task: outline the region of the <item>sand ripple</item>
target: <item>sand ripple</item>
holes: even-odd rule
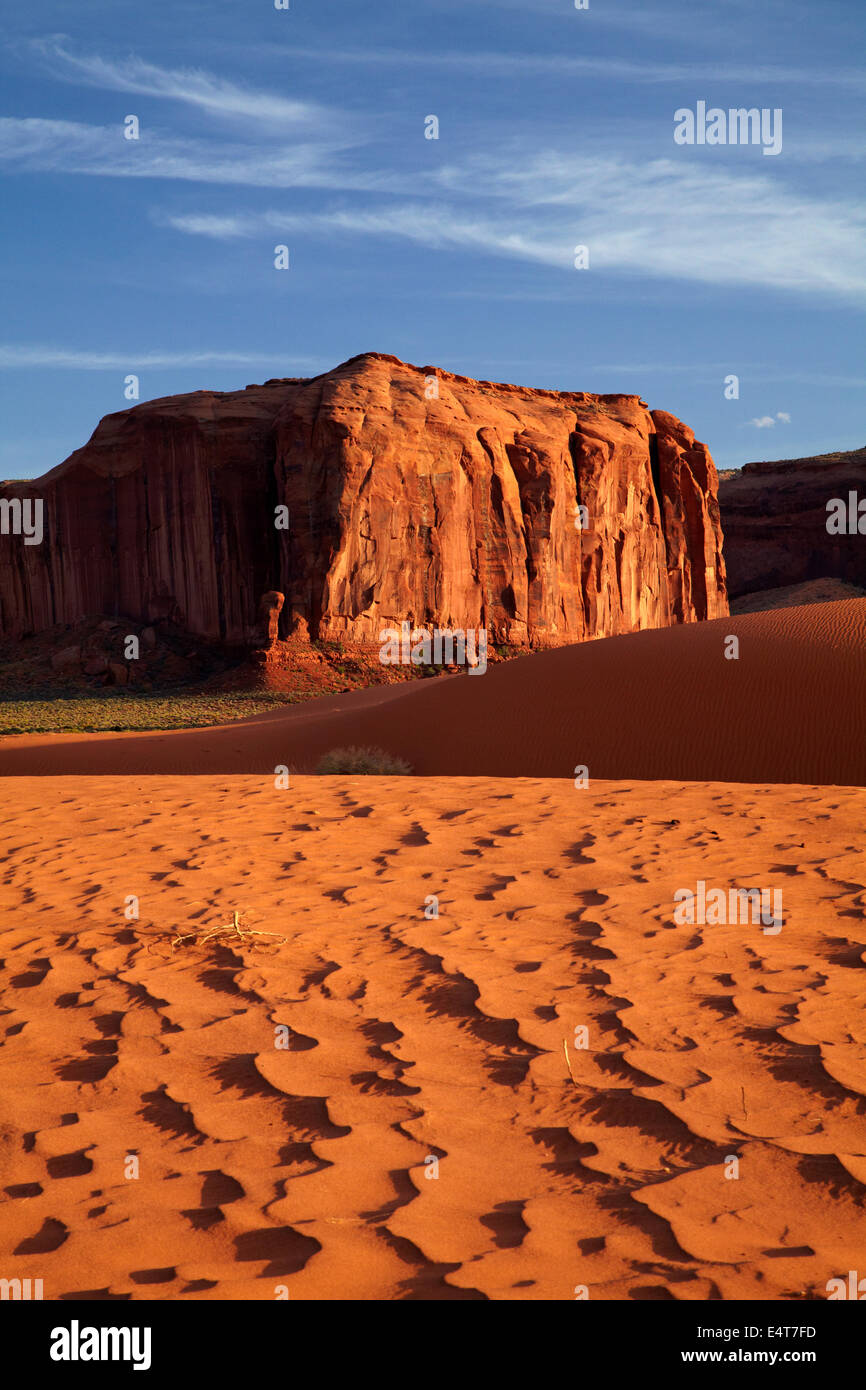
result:
[[[391,1299],[412,1298],[571,1299],[582,1284],[594,1299],[823,1298],[827,1279],[863,1267],[866,1164],[866,877],[862,841],[866,793],[859,789],[596,781],[587,791],[549,780],[297,778],[286,793],[259,777],[6,779],[0,874],[2,913],[0,1276],[44,1278],[46,1298],[275,1298]],[[673,892],[698,880],[784,889],[784,928],[772,937],[751,926],[673,926]],[[285,944],[169,948],[171,933],[229,921],[234,908]],[[140,921],[123,920],[126,895],[140,896]],[[427,895],[439,896],[439,919],[424,918]],[[278,1026],[289,1026],[289,1048],[274,1047]],[[573,1047],[577,1027],[588,1028],[589,1048]],[[139,1157],[139,1177],[124,1176],[129,1154]]]

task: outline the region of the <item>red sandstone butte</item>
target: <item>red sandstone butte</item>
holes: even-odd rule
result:
[[[123,615],[144,623],[168,618],[195,633],[232,643],[260,645],[291,632],[376,642],[383,624],[486,627],[493,641],[544,646],[722,616],[728,612],[715,468],[708,452],[683,423],[633,396],[544,391],[471,379],[367,352],[314,379],[279,378],[235,392],[200,392],[150,401],[104,418],[86,445],[40,480],[0,485],[0,498],[44,498],[44,541],[27,547],[20,535],[0,535],[0,633],[29,634],[96,614]],[[289,506],[289,530],[275,528],[275,508]],[[577,505],[586,508],[586,526],[576,529]]]

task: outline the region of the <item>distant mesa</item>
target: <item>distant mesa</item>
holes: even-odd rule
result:
[[[543,647],[724,616],[728,611],[715,466],[706,448],[681,421],[633,396],[544,391],[471,379],[368,352],[312,379],[280,378],[236,392],[199,392],[147,402],[104,418],[88,443],[41,479],[0,485],[0,500],[44,498],[44,541],[26,547],[15,534],[0,535],[0,636],[15,637],[75,625],[96,615],[148,624],[166,622],[207,640],[264,651],[290,636],[375,643],[382,627],[398,623],[487,630],[491,643]],[[287,509],[288,529],[276,526],[277,508]]]
[[[787,602],[849,597],[866,591],[866,535],[859,532],[840,534],[827,531],[827,504],[834,498],[847,503],[850,492],[866,501],[866,447],[856,450],[788,460],[749,463],[741,471],[727,471],[720,475],[719,495],[724,531],[724,548],[729,592],[732,601],[764,591],[828,581],[821,589],[802,590],[798,599],[788,595]]]

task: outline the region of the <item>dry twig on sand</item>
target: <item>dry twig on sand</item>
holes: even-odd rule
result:
[[[288,937],[274,933],[257,930],[240,925],[240,913],[234,910],[232,922],[207,930],[203,934],[198,930],[189,933],[175,935],[171,940],[170,945],[172,952],[179,946],[190,942],[199,945],[213,943],[230,947],[234,945],[255,945],[260,944],[250,938],[269,938],[274,942],[285,943]]]

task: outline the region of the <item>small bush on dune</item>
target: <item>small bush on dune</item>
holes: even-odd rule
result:
[[[316,773],[324,774],[406,775],[412,773],[411,765],[404,760],[393,756],[379,748],[351,746],[333,749],[323,756],[317,765]]]

